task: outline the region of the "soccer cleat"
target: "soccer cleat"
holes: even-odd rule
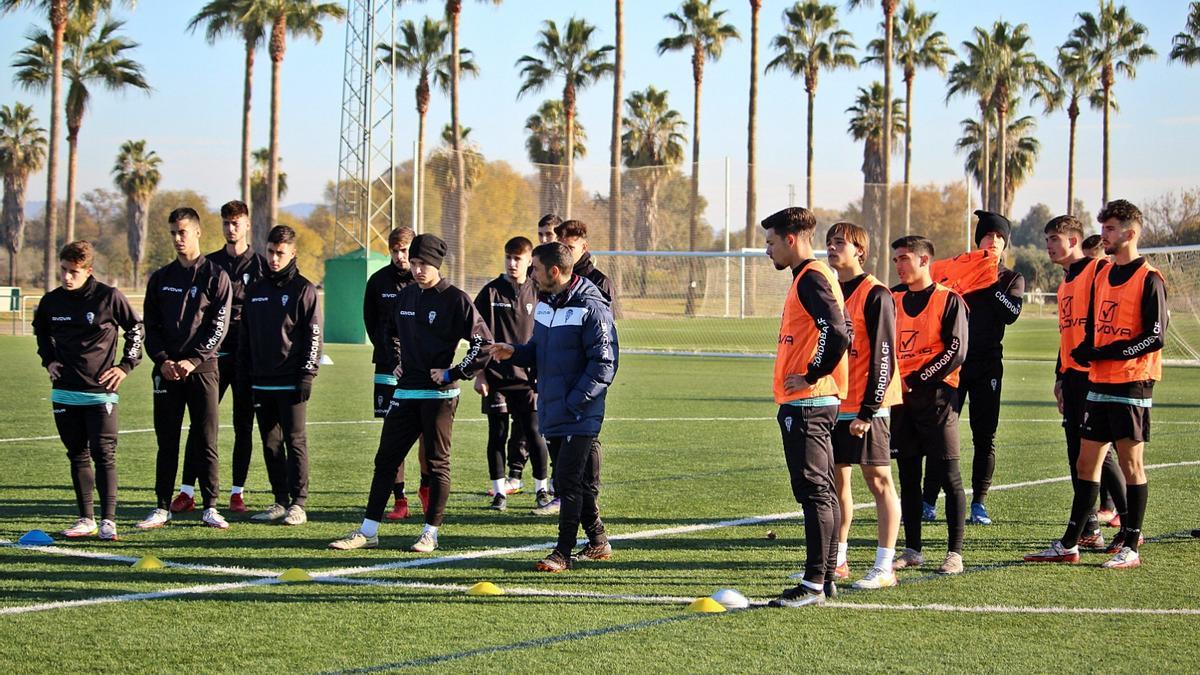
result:
[[[555,550],[534,565],[534,571],[554,573],[563,572],[572,568],[572,563],[570,558],[561,554],[558,550]]]
[[[410,516],[409,509],[409,504],[407,498],[406,497],[395,500],[393,509],[385,515],[385,519],[392,521],[405,519]]]
[[[1115,519],[1119,526],[1119,516],[1114,510],[1106,509],[1101,509],[1096,512],[1096,518],[1099,524],[1103,526],[1113,526],[1109,524]]]
[[[908,548],[906,548],[894,558],[893,565],[893,570],[897,570],[913,568],[922,566],[925,562],[921,552]]]
[[[1073,547],[1070,549],[1065,548],[1060,541],[1054,541],[1048,549],[1035,553],[1025,555],[1023,559],[1027,562],[1040,563],[1065,563],[1074,564],[1080,562],[1080,556],[1078,547]]]
[[[229,524],[224,517],[220,514],[216,508],[209,508],[205,509],[202,515],[202,523],[209,527],[225,530],[229,528]]]
[[[429,513],[430,493],[430,488],[427,486],[421,486],[418,490],[418,495],[422,508],[423,513]]]
[[[305,510],[299,505],[293,504],[286,509],[286,514],[282,521],[284,525],[293,526],[301,525],[307,523],[307,516]]]
[[[284,518],[286,514],[286,508],[280,504],[275,503],[265,511],[256,514],[251,517],[251,520],[257,522],[273,522],[278,521]]]
[[[195,504],[194,497],[181,491],[170,504],[170,513],[176,513],[189,512],[195,510]]]
[[[116,525],[113,520],[104,519],[100,522],[99,529],[99,539],[103,541],[117,541],[118,537]]]
[[[62,531],[62,535],[68,538],[78,538],[96,535],[98,531],[97,524],[94,519],[81,517],[77,519],[74,525]]]
[[[1105,552],[1110,555],[1114,555],[1120,552],[1125,546],[1125,541],[1128,533],[1123,529],[1115,535]],[[1144,543],[1144,537],[1139,534],[1139,549]]]
[[[893,572],[877,567],[873,567],[864,577],[853,584],[853,588],[861,590],[872,590],[892,587],[897,585],[897,580]]]
[[[377,547],[379,543],[378,535],[369,537],[360,531],[356,529],[343,537],[330,543],[327,548],[338,550],[372,549]]]
[[[1191,536],[1194,538],[1200,538],[1200,529],[1195,529],[1191,530]]]
[[[1111,520],[1106,524],[1107,527],[1120,529],[1122,527],[1120,515],[1116,513]]]
[[[551,503],[553,499],[548,491],[543,489],[537,491],[535,499],[535,508],[541,508],[545,507]]]
[[[1128,547],[1124,547],[1111,558],[1100,566],[1105,569],[1130,569],[1140,567],[1140,554]]]
[[[836,598],[838,594],[838,590],[835,581],[828,579],[823,583],[823,591],[828,601]]]
[[[850,572],[848,567],[848,563],[844,562],[835,568],[833,575],[835,580],[846,580],[850,578]]]
[[[598,544],[590,542],[572,556],[572,559],[578,561],[591,561],[608,560],[612,558],[612,549],[611,544],[607,541]]]
[[[523,481],[519,478],[509,477],[505,479],[506,494],[509,495],[521,493],[523,490]]]
[[[815,591],[801,584],[786,590],[777,598],[770,601],[767,606],[779,608],[797,608],[807,606],[820,606],[825,603],[826,597],[823,591]]]
[[[438,540],[437,535],[429,531],[423,531],[416,541],[411,545],[409,550],[413,552],[424,553],[430,553],[438,548]]]
[[[970,506],[970,515],[967,522],[970,524],[983,525],[991,525],[993,522],[989,515],[984,503],[972,502]]]
[[[487,508],[491,510],[503,512],[507,510],[507,497],[501,493],[493,496],[491,503]]]
[[[230,512],[235,513],[246,513],[248,509],[245,503],[244,498],[242,493],[231,494],[229,508]]]
[[[961,554],[956,552],[948,552],[942,565],[938,568],[937,573],[944,575],[950,575],[961,574],[964,570],[963,560]]]
[[[922,520],[926,522],[936,522],[936,512],[935,505],[927,503],[923,503]]]
[[[161,527],[171,520],[171,513],[166,509],[156,508],[144,519],[136,524],[136,527],[140,529],[152,529]]]
[[[1078,544],[1081,549],[1091,551],[1103,551],[1107,550],[1101,530],[1097,529],[1090,533],[1086,533],[1080,537]]]
[[[539,516],[549,516],[558,515],[561,507],[560,501],[556,496],[543,506],[536,507],[531,511],[532,515]]]

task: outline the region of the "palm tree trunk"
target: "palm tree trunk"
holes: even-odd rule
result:
[[[57,206],[58,140],[61,133],[63,109],[62,102],[62,77],[64,33],[67,20],[67,0],[54,0],[50,5],[50,21],[53,31],[53,69],[51,85],[52,96],[47,165],[47,194],[45,212],[45,223],[46,231],[44,257],[44,290],[48,292],[54,288],[54,274],[57,240]]]
[[[78,128],[68,127],[68,169],[67,180],[66,221],[64,243],[75,242],[75,218],[76,204],[75,195],[78,164]]]
[[[459,100],[460,66],[459,24],[461,8],[461,0],[447,0],[447,12],[451,26],[452,55],[451,62],[451,105],[452,145],[454,156],[458,212],[455,219],[455,253],[452,259],[454,263],[455,277],[460,288],[465,286],[465,269],[464,264],[465,254],[465,229],[468,219],[465,179],[465,163],[461,146]]]
[[[702,89],[702,71],[697,67],[694,82],[693,134],[691,189],[689,209],[689,251],[696,251],[698,232],[698,191],[700,166],[699,162],[700,150],[700,105]],[[693,316],[695,311],[696,272],[694,259],[689,259],[688,272],[688,280],[684,315]]]
[[[9,271],[9,280],[8,284],[11,286],[17,286],[16,278],[17,274],[16,264],[16,257],[11,248],[8,252],[10,270]]]
[[[759,15],[762,5],[762,0],[750,0],[752,17],[751,40],[750,84],[748,110],[746,210],[744,238],[744,246],[749,249],[755,245],[756,209],[756,136],[758,81],[759,33]],[[753,315],[753,290],[756,286],[756,266],[747,265],[744,293],[745,303],[743,309],[744,315]]]
[[[1005,216],[1005,203],[1007,151],[1007,135],[1006,130],[1007,106],[1002,104],[997,109],[997,138],[998,142],[997,155],[997,202],[995,212]],[[1007,91],[1004,96],[1007,98]]]
[[[891,241],[890,222],[891,218],[890,197],[890,158],[892,146],[892,72],[894,41],[893,31],[895,4],[895,0],[883,0],[882,4],[885,13],[884,106],[882,159],[883,163],[883,198],[882,241],[886,243]],[[886,285],[890,286],[890,265],[886,264],[887,256],[880,255],[879,260],[877,277]]]
[[[807,92],[806,151],[806,207],[810,209],[814,208],[813,193],[813,176],[814,154],[813,148],[814,132],[814,106],[815,92],[808,88]]]
[[[913,80],[910,76],[904,79],[906,87],[905,106],[905,128],[904,189],[904,233],[906,237],[911,231],[911,192],[912,186],[911,175],[912,153],[912,108]]]
[[[609,231],[609,250],[621,250],[622,195],[620,165],[620,138],[622,129],[621,112],[622,100],[624,56],[623,41],[623,0],[615,0],[615,33],[616,33],[613,100],[611,118],[610,149]],[[622,278],[620,265],[616,265],[610,270],[616,295],[621,296]]]
[[[989,199],[992,188],[990,177],[991,164],[990,143],[990,132],[986,106],[981,106],[981,129],[983,137],[983,159],[981,193],[981,209],[985,211],[989,210],[990,204]]]
[[[1103,88],[1103,157],[1102,180],[1102,204],[1107,204],[1109,200],[1109,181],[1110,159],[1110,107],[1111,87],[1106,84]]]
[[[251,195],[250,177],[251,169],[251,119],[253,70],[255,59],[255,41],[251,38],[247,38],[245,45],[245,63],[242,120],[241,157],[241,201],[249,206],[252,200]]]
[[[564,185],[565,205],[565,220],[570,220],[572,216],[573,168],[574,138],[574,122],[575,114],[574,105],[570,105],[565,112],[566,134],[566,168]]]
[[[1066,214],[1072,214],[1074,202],[1075,153],[1076,126],[1078,113],[1077,112],[1073,115],[1069,115],[1069,138],[1068,161],[1067,194],[1067,199]]]
[[[425,227],[424,213],[425,207],[425,156],[424,143],[426,120],[426,113],[419,112],[417,155],[414,169],[417,173],[417,220],[418,232],[424,231]]]
[[[279,181],[280,135],[279,123],[281,102],[281,66],[284,55],[286,32],[286,19],[281,17],[275,21],[271,40],[272,80],[271,88],[270,135],[267,188],[268,219],[267,230],[273,228],[278,223],[279,196],[278,185]],[[267,232],[255,234],[255,242],[265,242]]]

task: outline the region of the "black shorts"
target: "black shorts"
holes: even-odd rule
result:
[[[853,420],[839,420],[835,426],[833,436],[833,449],[835,465],[855,465],[888,466],[891,462],[890,437],[890,417],[872,417],[869,431],[862,437],[856,437],[850,433],[850,425]]]
[[[537,400],[536,393],[530,389],[516,389],[499,391],[489,389],[488,395],[481,398],[482,414],[503,414],[537,412]]]
[[[1063,404],[1063,427],[1069,433],[1077,435],[1080,433],[1087,404],[1087,396],[1089,389],[1088,374],[1083,372],[1069,369],[1061,375],[1061,393]]]
[[[936,457],[946,460],[959,460],[958,415],[955,411],[958,395],[956,389],[942,384],[932,388],[925,388],[905,393],[903,404],[892,407],[891,441],[892,455],[897,458],[922,457]]]
[[[1086,403],[1081,430],[1081,437],[1086,440],[1098,442],[1115,443],[1120,440],[1130,439],[1136,442],[1150,442],[1151,408],[1122,403],[1089,401]]]

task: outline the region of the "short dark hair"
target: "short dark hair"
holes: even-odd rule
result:
[[[1102,244],[1102,236],[1097,234],[1098,235],[1092,235],[1083,240],[1081,245],[1083,250],[1087,252],[1100,248]]]
[[[59,256],[60,260],[74,264],[90,268],[92,267],[95,254],[94,248],[87,240],[80,240],[66,244],[61,250]]]
[[[414,230],[406,226],[402,226],[394,229],[389,233],[388,240],[389,250],[398,247],[402,248],[410,245],[415,236]]]
[[[790,207],[776,212],[761,221],[761,226],[767,230],[774,230],[779,236],[807,234],[810,238],[816,227],[817,221],[814,213],[805,207]]]
[[[586,240],[588,237],[588,227],[585,222],[578,220],[567,220],[554,227],[555,234],[558,239],[579,238]]]
[[[1108,220],[1114,218],[1120,221],[1124,227],[1136,226],[1140,228],[1143,223],[1143,216],[1140,210],[1133,204],[1127,200],[1119,199],[1107,203],[1097,215],[1097,221],[1102,224]]]
[[[1048,221],[1044,228],[1044,234],[1074,235],[1078,237],[1082,240],[1084,235],[1084,227],[1082,223],[1079,219],[1072,215],[1067,214],[1055,217]]]
[[[200,224],[200,217],[196,210],[190,207],[179,207],[170,212],[168,219],[168,224],[174,224],[185,221],[193,221],[198,227]]]
[[[528,239],[522,236],[516,236],[507,241],[504,247],[504,252],[509,255],[521,255],[530,252],[533,248],[532,242]]]
[[[239,200],[234,200],[226,203],[221,207],[220,212],[222,219],[230,219],[242,216],[249,216],[249,208],[245,203]]]
[[[277,225],[270,230],[267,236],[267,242],[277,244],[295,244],[296,238],[296,233],[294,229],[285,225]]]
[[[860,263],[864,263],[869,253],[869,238],[865,229],[857,224],[845,221],[841,221],[831,226],[826,235],[826,244],[828,245],[835,236],[839,236],[859,248],[861,252]]]
[[[903,248],[918,255],[927,255],[932,259],[935,255],[935,248],[933,242],[924,236],[916,235],[908,235],[895,240],[891,245],[892,250]]]
[[[555,214],[551,213],[543,216],[538,223],[538,229],[548,228],[555,229],[563,222],[561,218]]]
[[[568,274],[572,272],[574,265],[573,255],[570,248],[559,242],[549,242],[538,246],[532,250],[532,254],[548,271],[551,267],[555,267]]]

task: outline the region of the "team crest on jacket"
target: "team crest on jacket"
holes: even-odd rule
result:
[[[198,291],[198,287],[196,286],[192,286],[189,292],[191,297],[194,298],[196,297]]]
[[[566,312],[566,318],[569,322],[573,314],[573,309],[568,308]]]
[[[249,284],[250,276],[248,272],[244,273],[243,274],[243,282],[244,286]]]
[[[85,316],[86,320],[90,324],[94,323],[95,315],[93,312],[87,312]]]
[[[533,303],[526,303],[525,305],[528,314],[532,314],[534,306]]]
[[[284,306],[288,305],[287,304],[289,299],[289,295],[284,293],[281,297],[281,304]]]
[[[430,311],[428,314],[428,322],[431,326],[435,320],[437,315],[437,311]]]

